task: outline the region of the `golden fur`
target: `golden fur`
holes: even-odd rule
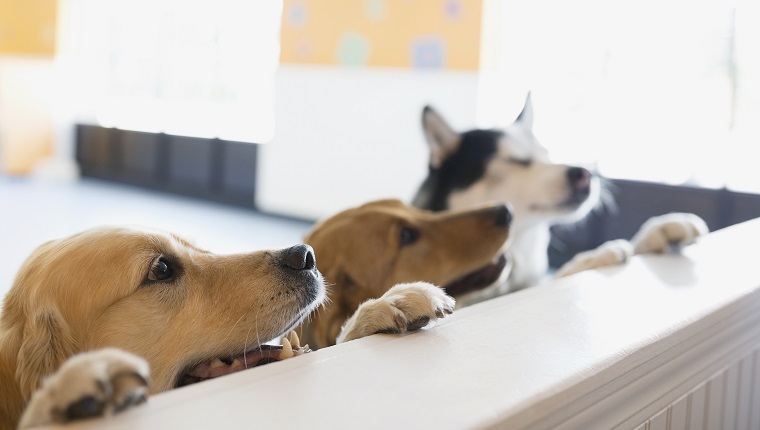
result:
[[[324,299],[324,285],[317,269],[294,271],[282,264],[284,250],[220,256],[199,248],[176,236],[162,232],[106,227],[91,230],[42,245],[25,262],[5,300],[0,326],[0,429],[14,428],[27,403],[43,378],[53,373],[73,354],[108,347],[116,347],[146,359],[152,370],[151,393],[173,389],[183,369],[213,358],[238,354],[278,337],[296,325]],[[167,280],[155,280],[156,261],[167,258],[173,268],[173,276]]]
[[[318,223],[305,238],[305,242],[312,246],[319,257],[319,267],[330,287],[328,291],[329,305],[313,315],[313,320],[303,325],[303,335],[312,348],[334,345],[345,321],[367,300],[381,297],[396,284],[421,281],[443,286],[489,264],[500,252],[508,237],[508,225],[512,217],[505,205],[497,205],[464,211],[435,213],[416,209],[396,200],[381,200],[343,211]],[[413,230],[416,240],[405,245],[409,240],[408,232],[402,233],[404,228]],[[460,302],[456,292],[446,290]]]

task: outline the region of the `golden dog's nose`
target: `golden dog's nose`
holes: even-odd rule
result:
[[[284,265],[295,270],[311,270],[315,269],[316,265],[314,252],[310,245],[303,244],[298,244],[284,250],[283,261]]]

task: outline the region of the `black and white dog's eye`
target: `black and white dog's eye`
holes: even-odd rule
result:
[[[174,270],[169,260],[164,257],[159,257],[153,264],[148,272],[147,279],[151,281],[165,281],[171,279],[174,275]]]
[[[523,158],[509,157],[507,160],[509,163],[518,165],[524,167],[530,167],[534,161],[530,158]]]
[[[409,245],[417,241],[420,235],[419,231],[415,229],[410,227],[405,226],[401,228],[399,238],[400,242],[400,246],[404,246]]]

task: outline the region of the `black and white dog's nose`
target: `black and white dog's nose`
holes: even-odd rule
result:
[[[590,171],[584,168],[578,167],[569,167],[566,173],[568,182],[572,187],[580,189],[587,188],[590,184],[592,175]]]
[[[309,245],[303,244],[298,244],[284,250],[283,261],[284,265],[295,270],[313,270],[317,266],[313,249]]]

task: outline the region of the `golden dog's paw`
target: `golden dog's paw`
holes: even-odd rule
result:
[[[678,252],[681,248],[693,244],[699,237],[709,233],[707,225],[701,218],[696,215],[688,213],[671,213],[665,215],[649,218],[641,227],[631,241],[636,254]]]
[[[571,260],[558,269],[556,276],[561,277],[568,276],[579,272],[611,266],[624,263],[632,256],[633,252],[632,246],[627,240],[620,239],[606,242],[593,250],[585,251],[575,255]]]
[[[49,377],[33,395],[22,417],[19,428],[28,428],[42,425],[62,423],[94,417],[111,415],[145,402],[148,395],[149,367],[146,361],[132,354],[113,348],[109,348],[76,355],[65,362],[58,371]]]
[[[425,282],[414,282],[416,283],[397,284],[379,298],[365,301],[344,325],[337,339],[337,344],[378,333],[400,333],[418,330],[426,326],[432,321],[442,318],[452,313],[455,305],[455,300],[449,296],[439,287]]]

